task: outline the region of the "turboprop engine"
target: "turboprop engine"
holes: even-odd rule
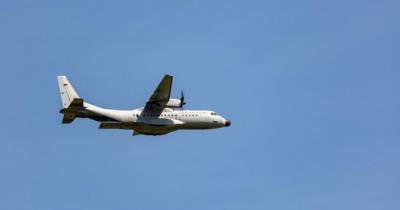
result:
[[[181,93],[181,97],[182,98],[178,99],[171,98],[166,105],[166,107],[171,108],[181,108],[187,103],[184,100],[184,95],[182,91]]]

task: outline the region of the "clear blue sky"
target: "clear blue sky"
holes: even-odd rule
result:
[[[89,210],[130,209],[151,210],[167,209],[176,210],[261,210],[270,209],[293,210],[355,210],[400,209],[400,179],[400,57],[399,2],[395,1],[346,0],[330,1],[311,0],[297,1],[277,0],[265,1],[9,1],[0,3],[0,79],[2,119],[0,125],[0,209],[9,210]],[[56,75],[67,74],[84,100],[97,105],[110,108],[131,109],[142,106],[165,72],[174,75],[173,95],[178,96],[181,89],[185,91],[189,109],[211,109],[232,120],[232,127],[210,131],[183,131],[160,137],[132,136],[130,131],[97,131],[97,122],[80,119],[70,125],[61,125],[60,102],[56,80]]]

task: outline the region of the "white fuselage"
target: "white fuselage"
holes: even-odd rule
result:
[[[132,110],[119,110],[105,109],[86,103],[84,104],[87,110],[110,118],[125,124],[126,126],[121,129],[131,129],[135,131],[139,134],[160,135],[181,129],[211,129],[224,127],[230,125],[230,121],[218,115],[212,111],[187,110],[164,108],[162,113],[158,115],[151,113],[147,113],[143,112],[143,108],[140,108]]]

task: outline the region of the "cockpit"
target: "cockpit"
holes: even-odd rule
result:
[[[211,115],[218,115],[214,112],[211,112]]]

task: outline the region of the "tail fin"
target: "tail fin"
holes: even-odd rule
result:
[[[64,108],[68,108],[70,105],[74,100],[75,99],[80,99],[79,95],[77,93],[72,85],[71,85],[66,76],[59,76],[57,77],[58,81],[59,89],[62,101],[63,107]]]
[[[64,108],[59,111],[64,114],[62,122],[63,124],[70,123],[76,118],[76,115],[83,106],[83,99],[81,99],[73,87],[68,80],[66,76],[59,76],[57,77],[58,81],[59,89],[62,102]]]

